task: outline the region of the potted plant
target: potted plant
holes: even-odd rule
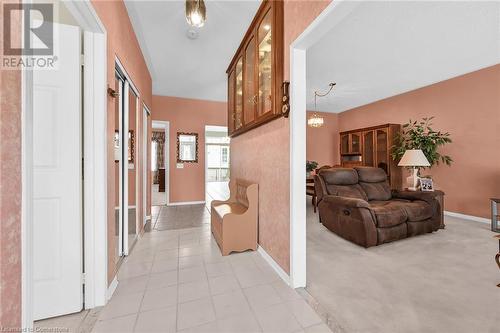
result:
[[[310,176],[312,171],[313,171],[317,168],[318,164],[316,161],[311,161],[307,160],[306,163],[306,175],[309,176]]]
[[[429,167],[443,163],[449,166],[451,165],[453,161],[451,157],[447,155],[443,155],[438,151],[440,147],[452,142],[449,132],[436,131],[431,127],[434,116],[417,121],[410,121],[402,126],[402,131],[396,134],[395,143],[391,148],[391,155],[394,161],[399,161],[407,150],[416,149],[422,150],[430,165]],[[425,178],[432,178],[429,176],[425,176]]]

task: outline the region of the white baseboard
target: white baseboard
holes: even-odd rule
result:
[[[106,292],[106,302],[110,300],[116,290],[116,289],[118,285],[118,281],[116,275],[113,280],[109,286]]]
[[[477,222],[486,223],[490,224],[492,222],[489,219],[475,216],[458,213],[454,212],[444,211],[444,215],[447,216],[459,218]]]
[[[289,276],[269,254],[259,245],[258,246],[257,251],[262,257],[273,269],[278,275],[286,284],[290,286],[290,278]]]
[[[205,204],[205,201],[191,201],[187,202],[180,202],[168,203],[167,206],[173,206],[188,205]]]

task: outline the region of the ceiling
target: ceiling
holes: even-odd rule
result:
[[[422,87],[486,67],[500,63],[500,2],[448,2],[388,1],[378,2],[366,1],[360,3],[342,20],[307,51],[307,82],[308,110],[314,110],[314,90],[327,91],[329,82],[337,83],[332,93],[326,97],[318,98],[317,110],[337,113]],[[330,15],[336,15],[334,9]]]
[[[260,1],[205,1],[207,10],[207,20],[204,26],[199,30],[199,37],[193,41],[187,37],[188,25],[185,18],[185,1],[140,1],[126,0],[126,7],[153,80],[153,94],[160,95],[220,101],[227,101],[226,70],[230,62],[259,6]]]

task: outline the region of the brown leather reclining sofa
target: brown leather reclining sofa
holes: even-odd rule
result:
[[[315,183],[319,210],[320,222],[331,231],[344,238],[361,246],[369,247],[421,234],[433,232],[439,230],[441,209],[439,203],[432,194],[427,192],[391,191],[386,174],[383,169],[370,167],[357,167],[353,169],[347,168],[323,169],[315,177]]]

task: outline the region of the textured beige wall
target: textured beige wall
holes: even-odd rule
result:
[[[153,98],[153,105],[152,120],[169,121],[169,171],[167,175],[169,178],[169,200],[171,203],[180,202],[205,201],[205,125],[223,126],[227,126],[227,103],[222,102],[199,100],[184,98],[161,96],[154,95]],[[198,163],[184,163],[184,168],[180,169],[176,168],[177,158],[177,132],[189,132],[198,133]]]
[[[289,119],[280,118],[234,138],[231,142],[231,176],[248,180],[259,184],[259,243],[274,260],[288,273],[290,268],[290,149],[290,134]],[[285,24],[284,28],[285,64],[285,80],[289,80],[289,46],[319,14],[331,1],[299,1],[291,0],[284,3]]]
[[[490,218],[489,197],[500,197],[500,64],[474,72],[360,107],[339,114],[339,129],[342,131],[387,123],[405,123],[412,119],[434,116],[434,129],[450,132],[453,142],[442,149],[442,153],[450,155],[454,160],[453,166],[449,167],[443,165],[435,167],[424,172],[432,175],[436,186],[445,192],[445,209],[449,211],[488,218]]]
[[[140,114],[136,145],[140,154],[142,135],[142,102],[151,109],[152,103],[152,81],[145,61],[126,9],[123,0],[107,1],[92,0],[92,4],[105,27],[107,34],[107,82],[110,87],[115,87],[115,57],[118,57],[140,94]],[[108,167],[108,189],[107,193],[108,209],[108,282],[112,281],[116,273],[115,251],[117,247],[115,233],[115,181],[114,150],[113,143],[115,123],[115,105],[118,100],[108,97],[107,104],[108,110],[107,117]],[[150,180],[147,184],[147,214],[150,215]],[[142,159],[136,162],[140,172]],[[139,198],[142,198],[142,187],[139,192]],[[151,127],[149,127],[148,139],[149,143]],[[139,177],[141,184],[143,177]],[[138,206],[141,206],[141,199]]]
[[[0,328],[19,328],[21,324],[21,201],[22,189],[21,158],[21,72],[17,70],[0,70]],[[14,14],[11,21],[12,33],[12,42],[20,41],[21,18]],[[3,17],[3,7],[4,1],[0,1],[0,17]],[[0,31],[0,45],[3,45],[3,31]]]

